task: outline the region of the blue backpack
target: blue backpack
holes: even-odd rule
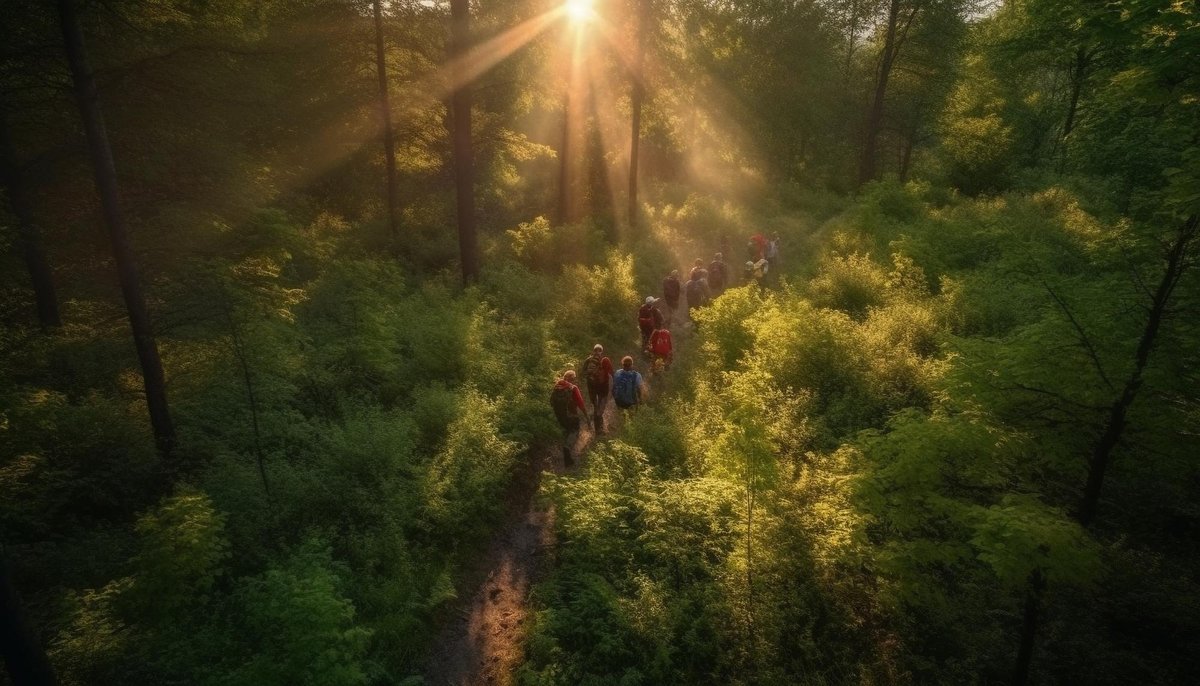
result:
[[[621,369],[614,376],[614,385],[613,394],[616,405],[620,408],[625,409],[637,405],[639,401],[638,392],[641,381],[641,375],[635,371]]]

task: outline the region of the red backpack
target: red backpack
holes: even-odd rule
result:
[[[672,350],[672,341],[670,332],[664,329],[655,332],[654,336],[650,343],[652,352],[657,355],[667,356],[671,354]]]

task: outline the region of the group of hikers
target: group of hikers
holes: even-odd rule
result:
[[[641,336],[641,350],[649,361],[652,374],[657,375],[667,370],[673,360],[674,347],[670,328],[673,324],[682,296],[687,295],[687,316],[684,326],[690,321],[693,330],[697,327],[696,310],[705,306],[732,285],[729,270],[724,258],[728,243],[727,238],[722,237],[722,249],[706,267],[702,259],[696,259],[685,283],[680,283],[678,270],[673,270],[662,281],[662,298],[648,296],[637,311],[637,323]],[[627,355],[622,358],[620,368],[616,370],[598,342],[580,367],[586,385],[594,431],[597,436],[605,434],[604,414],[610,394],[619,409],[634,409],[646,399],[649,389],[645,377],[634,368],[634,357]],[[573,452],[587,408],[575,369],[567,369],[559,377],[551,393],[551,405],[564,434],[563,460],[566,467],[573,464]],[[756,232],[747,243],[747,260],[743,268],[742,283],[762,285],[772,265],[778,265],[779,237],[777,233],[768,238]]]
[[[604,415],[610,394],[619,408],[624,409],[634,408],[644,400],[648,392],[648,387],[642,375],[633,368],[635,362],[631,356],[624,356],[621,361],[621,368],[615,371],[611,361],[604,353],[603,345],[597,343],[593,348],[592,354],[584,361],[582,371],[586,381],[588,397],[593,407],[591,415],[596,436],[605,434]],[[577,382],[578,378],[575,369],[567,369],[558,380],[551,394],[551,405],[564,432],[563,459],[566,466],[573,465],[573,447],[577,441],[582,419],[587,413],[587,407]]]

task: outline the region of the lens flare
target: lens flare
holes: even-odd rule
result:
[[[570,19],[575,22],[583,22],[590,21],[594,16],[594,0],[567,0],[564,6],[565,12]]]

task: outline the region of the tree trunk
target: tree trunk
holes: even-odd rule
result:
[[[396,173],[394,139],[388,82],[386,68],[386,57],[383,28],[381,0],[373,0],[373,6],[375,37],[375,47],[382,135],[386,164],[386,181],[387,213],[389,230],[393,238],[399,238],[399,213],[396,180]]]
[[[853,62],[853,56],[855,51],[860,19],[860,0],[853,0],[851,3],[850,15],[848,21],[848,29],[847,46],[845,62],[843,73],[843,83],[849,83]]]
[[[1088,56],[1086,50],[1081,46],[1077,50],[1073,67],[1070,99],[1062,134],[1063,139],[1067,138],[1073,130],[1083,83],[1085,78],[1088,64]]]
[[[874,93],[868,115],[858,181],[860,186],[874,179],[877,172],[878,139],[885,112],[885,101],[888,83],[897,52],[896,37],[900,6],[900,0],[890,0],[885,41],[877,74]]]
[[[77,100],[84,126],[97,188],[108,228],[121,287],[143,376],[147,405],[159,453],[167,458],[174,448],[176,437],[168,406],[163,369],[146,306],[125,220],[120,204],[115,166],[99,102],[97,86],[88,62],[80,23],[72,0],[58,0],[61,27]]]
[[[628,202],[628,222],[631,227],[637,227],[639,217],[638,178],[642,109],[645,96],[644,67],[646,40],[645,32],[648,30],[649,0],[638,0],[639,4],[636,25],[636,50],[634,58],[634,72],[632,76],[631,103],[631,131]]]
[[[1029,670],[1031,665],[1041,607],[1042,596],[1045,589],[1045,580],[1041,570],[1035,570],[1029,577],[1027,586],[1022,627],[1021,641],[1012,679],[1013,686],[1024,686],[1028,681]]]
[[[573,152],[571,127],[573,100],[571,90],[572,86],[569,79],[566,89],[564,100],[564,114],[561,145],[560,146],[558,218],[560,224],[569,224],[575,221],[573,209],[573,175],[570,166],[570,157]]]
[[[579,94],[574,92],[579,78],[579,57],[578,53],[581,40],[577,37],[569,43],[574,48],[568,61],[566,85],[564,97],[564,112],[562,138],[560,149],[560,166],[558,216],[560,224],[569,224],[577,221],[576,183],[577,179],[576,169],[579,161],[574,158],[584,149],[580,142],[578,132],[581,125],[581,111]]]
[[[241,371],[251,417],[255,454],[259,473],[269,504],[272,500],[268,477],[265,466],[265,455],[262,445],[257,398],[242,333],[223,283],[218,283],[220,301],[223,313],[230,331],[233,352]]]
[[[7,120],[0,114],[0,179],[6,190],[18,230],[18,243],[32,284],[39,323],[44,330],[59,328],[61,323],[52,272],[48,263],[40,229],[34,221],[32,209]]]
[[[52,686],[57,683],[56,676],[38,637],[28,623],[21,599],[13,583],[6,557],[0,550],[0,650],[3,654],[9,676],[14,686]]]
[[[1089,463],[1087,481],[1078,519],[1084,527],[1090,526],[1095,519],[1106,470],[1110,464],[1112,453],[1120,441],[1125,426],[1127,413],[1141,387],[1143,374],[1178,282],[1188,267],[1188,250],[1197,236],[1198,216],[1193,214],[1182,224],[1168,250],[1166,268],[1152,299],[1148,318],[1135,353],[1135,365],[1119,396],[1111,406],[1105,428],[1094,447]]]
[[[470,86],[465,77],[466,70],[465,57],[471,46],[469,0],[451,0],[451,58],[458,66],[454,76],[456,88],[451,97],[453,128],[452,132],[455,182],[456,186],[458,231],[463,281],[468,284],[477,280],[479,268],[477,253],[472,132],[472,96]]]

